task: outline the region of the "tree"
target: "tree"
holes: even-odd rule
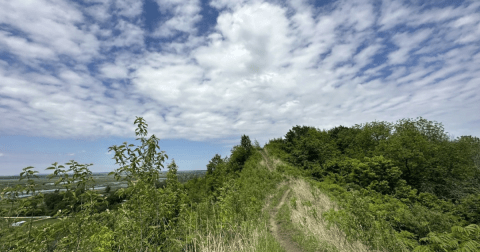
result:
[[[224,163],[224,161],[219,154],[216,154],[209,162],[207,165],[207,175],[209,175],[213,174],[219,164]]]
[[[252,144],[249,137],[245,135],[242,135],[241,138],[241,145],[245,150],[247,154],[247,156],[251,156],[250,155],[252,151]]]
[[[427,137],[418,129],[414,120],[408,119],[401,119],[394,126],[394,131],[387,141],[380,142],[376,150],[381,153],[385,153],[386,157],[394,161],[396,166],[400,168],[402,172],[402,179],[404,179],[416,189],[420,189],[422,184],[425,180],[429,172],[427,162],[428,157],[432,156],[432,150]]]
[[[126,150],[127,142],[124,142],[122,146],[117,147],[116,145],[109,147],[109,151],[113,150],[115,153],[114,157],[116,164],[120,164],[123,166],[108,174],[110,175],[114,175],[117,180],[122,179],[122,174],[126,175],[125,179],[131,184],[135,180],[140,180],[153,185],[154,186],[155,182],[159,179],[161,170],[164,166],[163,163],[168,157],[163,150],[157,154],[156,149],[160,149],[158,143],[159,139],[153,135],[147,140],[143,137],[135,139],[142,141],[142,146],[132,151],[127,149],[130,156],[130,163],[128,166],[124,160],[127,157],[122,153]],[[144,119],[138,116],[134,123],[134,125],[138,123],[138,127],[136,130],[136,136],[141,135],[145,136],[147,133],[146,127],[148,124],[144,123]],[[140,161],[143,161],[142,165],[138,165]],[[138,158],[135,154],[136,151],[138,154]],[[132,143],[128,147],[134,146]],[[141,149],[145,151],[142,154]],[[144,150],[145,147],[149,148]]]
[[[335,143],[337,147],[338,150],[343,154],[352,153],[350,152],[353,152],[348,150],[353,150],[355,146],[355,139],[357,135],[361,132],[361,129],[357,128],[351,128],[342,126],[338,126],[328,131],[329,134],[331,138]]]
[[[360,125],[355,125],[355,129],[356,128],[361,130],[355,135],[354,146],[354,152],[349,153],[351,157],[360,159],[364,157],[372,157],[376,155],[381,155],[381,153],[376,152],[376,148],[382,143],[387,141],[391,136],[392,128],[392,124],[387,122],[379,122],[375,121],[373,122],[367,123]]]
[[[297,138],[292,140],[292,149],[291,151],[292,157],[291,157],[294,164],[302,167],[305,169],[311,169],[315,164],[319,164],[322,168],[326,162],[334,157],[339,154],[335,144],[326,131],[320,131],[314,128],[310,128],[307,133]]]
[[[240,171],[242,170],[245,163],[252,153],[253,153],[253,149],[252,144],[249,137],[245,135],[242,135],[241,140],[241,145],[234,146],[231,151],[231,155],[229,161],[229,165],[231,170],[234,171]]]
[[[254,143],[254,147],[258,150],[262,149],[261,148],[258,141],[255,139]]]
[[[285,142],[287,150],[291,151],[294,145],[294,139],[299,139],[305,136],[311,129],[316,129],[313,127],[307,126],[303,126],[295,125],[285,136]]]

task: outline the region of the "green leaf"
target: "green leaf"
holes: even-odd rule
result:
[[[480,243],[477,242],[473,240],[469,240],[461,244],[460,247],[459,251],[462,250],[470,252],[473,252],[480,251]]]

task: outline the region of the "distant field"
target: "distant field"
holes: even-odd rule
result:
[[[108,176],[108,174],[93,174],[93,178],[95,182],[94,184],[87,184],[88,187],[103,188],[109,185],[113,188],[117,188],[126,186],[126,182],[118,181],[115,180],[114,176]],[[35,183],[38,184],[37,190],[52,190],[65,188],[60,184],[56,186],[54,184],[58,178],[53,178],[49,179],[46,175],[40,175],[38,178],[34,179]],[[7,187],[14,187],[18,184],[25,184],[26,182],[25,180],[21,181],[19,180],[19,176],[0,176],[0,190],[1,190]]]
[[[93,173],[92,178],[93,176],[94,183],[87,184],[87,188],[93,188],[100,191],[104,190],[107,186],[111,186],[111,190],[115,190],[123,187],[127,187],[127,183],[124,181],[117,181],[112,174],[110,177],[107,173]],[[38,184],[37,190],[40,192],[47,193],[52,192],[57,189],[65,188],[60,184],[56,186],[54,184],[58,178],[53,178],[49,179],[47,175],[43,174],[37,176],[39,177],[33,180]],[[20,176],[0,176],[0,191],[7,187],[15,187],[18,183],[23,185],[27,182],[24,180],[20,182]],[[177,174],[181,183],[195,176],[203,176],[206,172],[206,170],[194,170],[192,171],[178,171]],[[160,176],[161,180],[166,179],[167,171],[162,171]],[[0,208],[5,207],[4,204],[0,204]]]

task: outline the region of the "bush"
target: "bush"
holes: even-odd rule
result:
[[[50,211],[55,209],[59,207],[56,207],[61,203],[63,199],[63,195],[60,195],[57,190],[56,192],[52,193],[48,193],[44,195],[44,202],[47,209],[47,210],[51,210]]]
[[[480,225],[480,194],[472,194],[462,199],[460,204],[456,207],[457,209],[458,214],[461,216],[470,223],[474,223],[475,224]]]

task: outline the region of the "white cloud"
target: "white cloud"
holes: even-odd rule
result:
[[[200,21],[202,17],[199,13],[201,9],[199,0],[190,0],[181,2],[173,0],[156,0],[162,13],[172,12],[175,15],[169,19],[159,26],[153,35],[160,37],[170,37],[174,35],[178,32],[184,32],[188,33],[195,34],[196,32],[195,24]]]
[[[229,8],[232,9],[238,6],[244,5],[245,3],[250,2],[247,0],[213,0],[208,4],[213,7],[219,9]]]
[[[458,28],[462,27],[466,25],[473,25],[478,23],[480,19],[480,15],[477,13],[473,14],[467,15],[457,19],[450,23],[453,28]]]
[[[100,67],[100,71],[103,75],[104,77],[114,79],[122,78],[126,78],[128,75],[128,69],[124,68],[126,67],[118,66],[113,64],[107,63],[109,64],[104,64],[104,65]]]
[[[101,2],[96,2],[96,4],[86,7],[84,10],[87,14],[92,16],[94,18],[99,22],[105,22],[109,20],[112,16],[112,14],[108,12],[109,9],[111,5],[110,1],[99,1]]]
[[[419,47],[422,42],[429,38],[432,33],[432,29],[423,29],[416,32],[412,34],[408,33],[399,33],[395,34],[392,38],[393,42],[401,48],[389,54],[388,58],[390,64],[400,64],[405,63],[408,59],[411,51]]]
[[[217,26],[217,33],[209,35],[210,43],[208,46],[201,47],[194,52],[194,56],[201,66],[208,68],[216,68],[218,72],[240,76],[265,73],[284,64],[288,63],[288,52],[292,39],[288,35],[288,21],[285,16],[285,10],[275,6],[265,3],[260,4],[247,5],[233,13],[226,13],[219,16]]]
[[[146,94],[150,94],[160,101],[161,101],[166,105],[168,104],[176,106],[185,102],[189,97],[185,97],[182,91],[189,86],[198,86],[202,73],[201,69],[192,65],[171,65],[159,69],[155,69],[149,66],[140,67],[136,72],[136,77],[135,82],[138,88]]]
[[[403,5],[401,1],[391,0],[383,0],[381,4],[381,15],[379,19],[379,24],[382,26],[380,30],[381,31],[387,30],[395,27],[395,26],[400,24],[412,16],[416,12],[409,6]]]
[[[116,46],[117,47],[127,47],[136,45],[137,46],[144,46],[144,35],[145,31],[140,28],[139,26],[125,20],[120,19],[116,25],[115,24],[115,29],[119,30],[120,34],[112,39],[105,42],[104,45],[110,47]]]
[[[74,4],[69,4],[63,1],[11,1],[0,4],[0,23],[12,27],[19,30],[21,37],[24,33],[28,39],[28,43],[24,38],[18,38],[13,42],[26,46],[27,50],[33,51],[30,58],[28,53],[23,53],[13,48],[11,52],[25,58],[24,61],[40,56],[51,58],[53,53],[57,55],[63,54],[74,57],[76,61],[87,61],[97,54],[99,44],[95,37],[77,28],[76,24],[84,21],[82,13],[78,10]],[[5,37],[1,40],[9,42]],[[11,44],[10,47],[15,47]]]
[[[363,49],[357,54],[355,55],[354,59],[359,69],[364,68],[367,64],[371,63],[373,56],[377,54],[379,51],[385,47],[380,44],[373,44]]]
[[[132,18],[141,14],[142,11],[143,1],[133,0],[115,0],[115,4],[117,8],[118,14],[129,18]]]
[[[23,58],[32,58],[49,59],[53,59],[56,55],[54,51],[47,47],[34,43],[29,42],[27,39],[21,38],[14,36],[6,32],[0,31],[0,42],[9,52],[17,55]]]
[[[160,9],[169,18],[156,30],[162,50],[146,49],[144,41],[145,29],[135,18],[140,14],[141,2],[97,1],[96,10],[65,2],[31,1],[34,10],[21,2],[0,3],[0,23],[8,28],[0,30],[0,47],[15,58],[0,60],[0,95],[7,98],[0,99],[0,117],[8,122],[0,126],[4,132],[36,132],[42,135],[56,137],[132,136],[136,126],[131,125],[136,116],[143,116],[149,125],[149,133],[162,137],[201,140],[237,137],[232,143],[237,144],[239,134],[247,134],[263,143],[272,138],[282,136],[294,125],[310,125],[322,128],[381,120],[395,121],[400,118],[432,115],[429,119],[444,122],[447,128],[479,135],[478,126],[467,122],[478,120],[479,89],[480,57],[478,53],[479,18],[473,1],[456,8],[444,7],[431,9],[399,1],[383,1],[378,12],[371,1],[341,1],[326,8],[314,9],[309,1],[289,1],[288,5],[259,1],[211,1],[210,5],[221,11],[212,33],[201,37],[196,31],[201,9],[200,1],[158,1]],[[167,38],[182,31],[189,35],[173,41]],[[82,11],[93,15],[93,21],[83,15]],[[117,15],[117,24],[111,24],[113,15]]]

